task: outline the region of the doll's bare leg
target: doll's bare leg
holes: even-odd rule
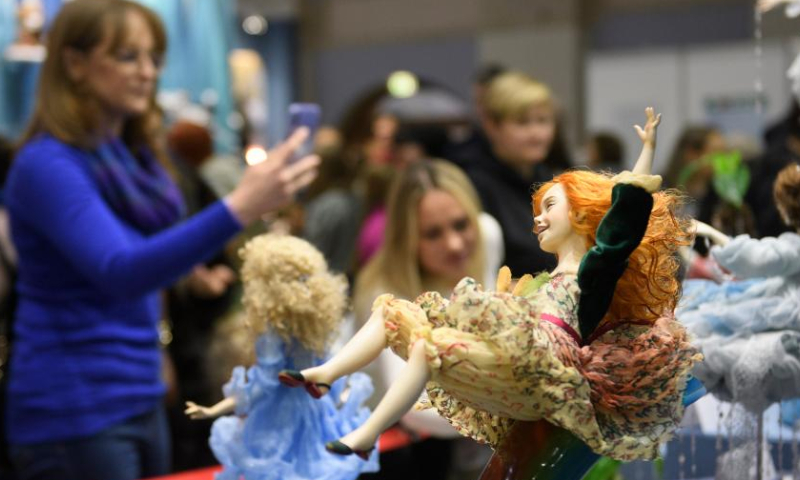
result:
[[[344,347],[325,363],[317,367],[310,368],[302,371],[304,378],[312,382],[319,382],[329,384],[342,376],[358,371],[376,358],[386,346],[387,341],[383,315],[383,308],[378,308],[373,313],[368,321],[347,343]]]
[[[363,425],[340,439],[342,443],[354,450],[369,450],[374,446],[379,435],[385,430],[395,423],[406,413],[410,410],[418,399],[430,377],[430,370],[425,357],[425,346],[423,341],[417,341],[409,355],[408,363],[399,376],[393,383],[372,414]]]

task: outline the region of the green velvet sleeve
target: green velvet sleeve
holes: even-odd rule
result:
[[[578,273],[578,282],[581,292],[578,310],[580,332],[583,339],[587,339],[598,325],[608,310],[612,300],[617,283],[627,267],[628,258],[641,242],[646,231],[653,204],[652,194],[640,187],[631,184],[619,183],[612,188],[612,205],[597,228],[596,243],[583,258]]]

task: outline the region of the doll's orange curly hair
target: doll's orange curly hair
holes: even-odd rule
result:
[[[628,267],[619,281],[610,308],[602,322],[632,319],[654,322],[660,317],[672,313],[680,296],[681,285],[677,275],[680,266],[677,252],[679,247],[691,244],[694,235],[689,218],[680,217],[676,213],[684,199],[676,190],[664,190],[654,194],[654,205],[643,241],[630,257]],[[611,194],[614,183],[610,174],[577,170],[564,173],[539,187],[533,196],[534,215],[539,215],[541,201],[547,190],[556,184],[562,184],[570,205],[570,220],[575,231],[586,238],[588,249],[594,245],[598,226],[611,205]]]

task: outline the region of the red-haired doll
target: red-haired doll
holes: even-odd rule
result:
[[[621,460],[656,457],[659,443],[670,434],[682,416],[681,396],[687,374],[699,356],[687,342],[685,331],[671,316],[679,295],[676,250],[692,240],[691,223],[674,215],[679,199],[670,192],[657,192],[662,178],[650,175],[659,118],[648,107],[646,127],[635,127],[645,146],[632,172],[612,176],[584,171],[567,172],[542,185],[534,196],[535,231],[543,250],[557,255],[558,264],[553,272],[523,277],[512,293],[507,290],[511,278],[507,270],[498,283],[498,291],[485,291],[471,278],[462,279],[449,300],[429,291],[412,303],[385,295],[376,300],[371,319],[336,356],[320,367],[280,373],[281,381],[291,386],[303,386],[314,395],[326,394],[326,384],[369,363],[387,346],[408,362],[403,374],[393,384],[370,418],[359,428],[326,446],[331,453],[367,455],[380,432],[395,422],[427,391],[424,403],[435,408],[463,434],[496,446],[515,420],[546,420],[570,431],[596,452]]]

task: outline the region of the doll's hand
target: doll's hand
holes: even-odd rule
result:
[[[653,107],[647,107],[645,111],[647,117],[647,121],[643,129],[639,124],[634,126],[637,133],[644,144],[654,148],[656,143],[656,132],[661,120],[661,114],[656,115],[654,111]]]
[[[692,220],[695,230],[696,235],[708,238],[716,245],[724,246],[730,241],[730,237],[703,222],[696,220]]]
[[[186,401],[186,407],[184,414],[195,420],[198,419],[204,419],[211,418],[215,416],[211,408],[198,405],[190,401]]]
[[[757,5],[758,10],[762,12],[766,12],[771,10],[776,7],[781,5],[793,3],[797,3],[797,0],[758,0]]]

